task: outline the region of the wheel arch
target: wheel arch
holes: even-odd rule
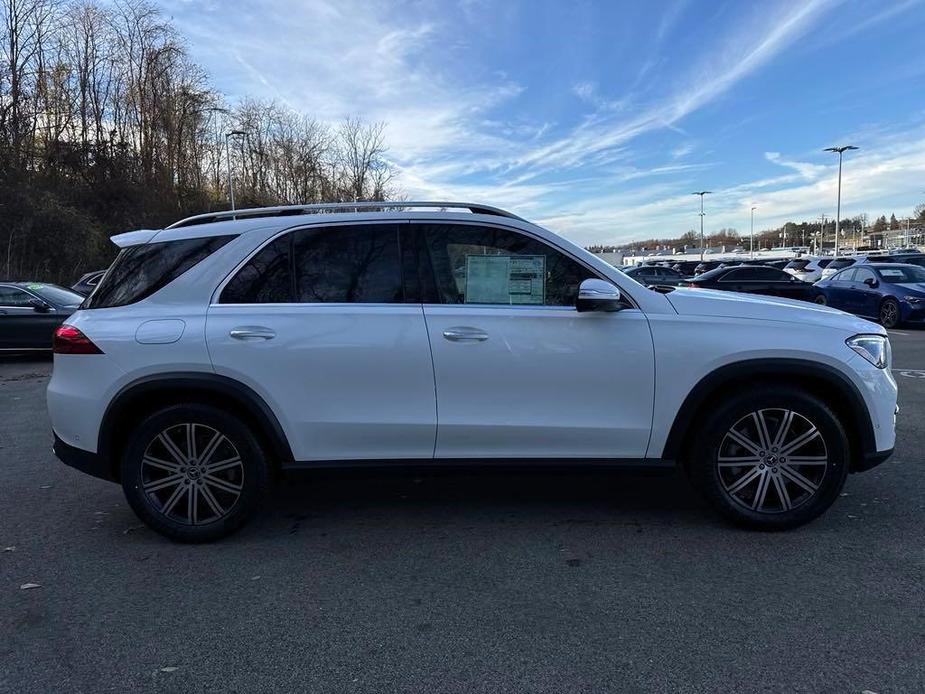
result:
[[[292,463],[293,455],[286,436],[276,416],[263,398],[249,387],[231,378],[211,373],[187,372],[173,372],[143,377],[124,386],[110,402],[103,416],[98,439],[98,452],[111,466],[113,479],[118,479],[120,459],[133,424],[154,411],[173,404],[192,402],[212,405],[234,414],[253,427],[256,435],[277,464]]]
[[[720,367],[702,378],[689,393],[676,414],[662,453],[662,458],[683,462],[684,452],[698,429],[698,424],[706,415],[704,408],[711,398],[718,397],[731,390],[763,383],[797,386],[821,398],[841,419],[848,435],[852,453],[851,470],[864,469],[862,460],[876,453],[876,441],[867,406],[859,389],[848,377],[832,366],[802,359],[774,358],[742,361]]]

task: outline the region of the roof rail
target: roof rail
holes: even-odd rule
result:
[[[396,209],[400,211],[410,208],[442,208],[466,209],[475,214],[494,215],[524,221],[521,217],[509,212],[495,207],[472,203],[436,201],[359,201],[355,202],[321,203],[241,209],[201,214],[185,218],[170,225],[168,229],[229,220],[277,216],[282,216],[331,212],[356,212],[362,209]]]

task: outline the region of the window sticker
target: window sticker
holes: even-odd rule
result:
[[[545,255],[523,255],[507,256],[485,255],[466,255],[466,303],[522,305],[543,305],[545,298]]]
[[[903,278],[907,275],[901,270],[898,270],[889,268],[884,268],[880,270],[881,275],[885,278]]]

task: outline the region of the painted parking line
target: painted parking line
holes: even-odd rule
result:
[[[925,379],[925,369],[901,369],[893,368],[892,371],[897,372],[901,377],[920,379]]]

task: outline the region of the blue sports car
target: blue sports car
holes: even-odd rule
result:
[[[893,328],[903,322],[925,322],[925,268],[916,265],[893,263],[878,263],[857,265],[846,268],[826,279],[818,281],[815,285],[821,292],[815,301],[861,316],[878,319],[884,327]]]

